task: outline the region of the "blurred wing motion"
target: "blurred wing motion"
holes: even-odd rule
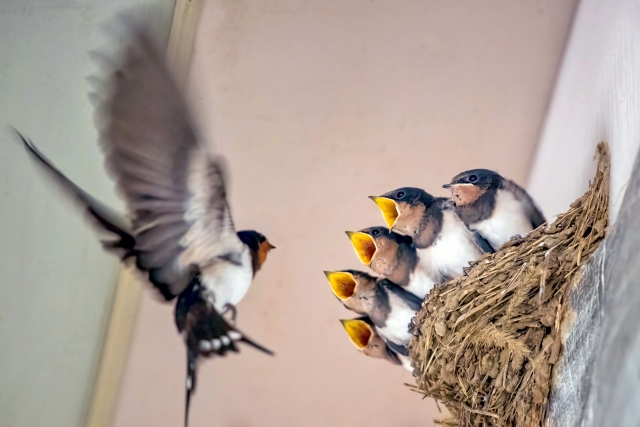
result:
[[[167,299],[172,299],[186,288],[191,278],[191,267],[205,265],[223,254],[240,252],[243,246],[235,231],[227,203],[223,171],[219,161],[213,161],[199,145],[184,100],[150,39],[142,29],[133,31],[133,39],[126,51],[120,67],[112,72],[97,107],[96,120],[108,170],[116,180],[118,190],[123,194],[131,220],[138,268],[149,272],[149,279]]]
[[[54,179],[66,194],[83,207],[98,228],[114,235],[117,239],[104,243],[106,248],[120,253],[122,259],[135,258],[137,268],[148,275],[149,280],[168,301],[178,297],[175,315],[176,325],[185,338],[188,354],[187,391],[186,406],[195,387],[197,356],[225,355],[229,351],[237,352],[237,342],[243,342],[269,354],[273,353],[246,337],[222,317],[221,310],[234,306],[246,293],[254,275],[272,246],[258,232],[242,232],[257,239],[253,244],[236,233],[227,203],[223,168],[220,160],[212,160],[199,145],[184,100],[146,30],[140,25],[130,27],[130,40],[115,68],[110,70],[101,91],[91,97],[97,103],[96,120],[107,169],[114,179],[127,207],[128,217],[115,213],[89,195],[67,178],[29,141],[19,134],[27,151]],[[262,252],[256,257],[256,249]]]

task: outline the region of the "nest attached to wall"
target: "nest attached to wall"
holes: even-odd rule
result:
[[[607,143],[600,143],[597,148],[598,167],[595,178],[586,194],[572,204],[569,211],[561,215],[549,226],[543,225],[530,233],[525,238],[508,242],[496,254],[487,254],[471,266],[464,276],[433,288],[412,324],[414,335],[409,348],[417,384],[413,390],[443,402],[451,414],[450,418],[435,421],[444,426],[515,426],[538,427],[543,425],[551,386],[552,368],[559,358],[562,350],[560,326],[567,289],[605,236],[608,220],[610,169],[610,155]]]

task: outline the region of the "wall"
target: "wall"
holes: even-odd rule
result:
[[[238,323],[251,337],[275,350],[274,359],[243,347],[241,355],[202,363],[197,393],[192,403],[191,426],[267,427],[332,426],[404,427],[429,424],[439,415],[434,403],[409,392],[402,383],[413,381],[402,369],[360,355],[349,342],[337,319],[354,316],[335,301],[322,270],[359,267],[344,231],[382,223],[379,212],[367,197],[404,185],[421,186],[437,194],[445,194],[440,186],[463,169],[482,166],[494,168],[522,183],[526,178],[576,4],[576,0],[524,2],[488,0],[482,2],[417,0],[389,1],[219,1],[206,2],[196,44],[191,79],[191,95],[210,145],[229,160],[231,204],[237,227],[262,230],[276,246],[239,309]],[[115,422],[117,427],[181,424],[184,392],[184,348],[172,322],[171,308],[157,303],[149,294],[142,302]]]
[[[552,426],[598,426],[605,425],[630,426],[638,424],[638,386],[637,382],[638,338],[638,279],[637,264],[638,242],[638,176],[632,190],[627,193],[634,160],[639,169],[637,156],[640,139],[640,68],[640,4],[632,0],[611,1],[581,0],[543,131],[528,187],[548,216],[565,211],[574,200],[583,194],[595,172],[594,153],[598,141],[608,141],[612,156],[610,215],[615,224],[605,243],[598,251],[580,283],[568,296],[569,305],[576,314],[571,316],[565,338],[565,355],[558,365],[555,386],[551,400],[549,421]]]
[[[608,141],[612,153],[611,216],[615,221],[627,185],[640,140],[640,70],[640,29],[637,24],[640,18],[640,4],[633,0],[624,0],[613,2],[598,0],[583,0],[578,11],[552,101],[545,122],[528,187],[547,215],[553,215],[566,210],[571,202],[584,193],[594,172],[593,156],[598,142]]]
[[[101,26],[123,7],[147,8],[152,2],[148,0],[127,1],[3,0],[0,6],[0,211],[0,427],[66,427],[82,425],[91,395],[95,371],[100,355],[103,334],[118,273],[117,261],[103,252],[96,236],[72,207],[66,203],[29,160],[9,126],[13,126],[30,137],[65,172],[87,190],[113,205],[118,206],[111,183],[101,168],[102,158],[97,145],[87,93],[90,89],[84,78],[97,70],[87,55],[88,51],[105,46]],[[164,0],[158,4],[161,18],[156,28],[168,36],[174,2]]]

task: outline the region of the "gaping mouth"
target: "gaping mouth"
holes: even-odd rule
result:
[[[397,203],[393,200],[388,198],[382,197],[370,196],[371,199],[377,204],[381,211],[384,220],[390,231],[394,225],[400,214]]]
[[[375,255],[377,248],[374,239],[369,235],[365,233],[361,232],[350,232],[346,232],[350,239],[356,253],[359,259],[364,265],[368,266],[371,264],[372,260]]]
[[[357,283],[355,279],[351,273],[343,272],[335,271],[337,272],[331,272],[325,271],[325,275],[326,275],[330,283],[331,288],[333,292],[340,300],[345,301],[351,297],[355,292],[356,287]]]
[[[373,332],[370,325],[363,321],[358,319],[351,319],[347,320],[340,320],[348,335],[351,341],[358,350],[362,350],[366,348],[373,336]]]

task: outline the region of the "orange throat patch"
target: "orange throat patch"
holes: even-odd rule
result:
[[[455,184],[451,186],[452,199],[457,206],[463,206],[472,204],[476,202],[487,191],[473,184]]]
[[[267,256],[267,255],[270,250],[274,248],[274,246],[270,244],[266,239],[265,241],[260,244],[257,252],[258,254],[258,266],[260,269],[266,260]]]

